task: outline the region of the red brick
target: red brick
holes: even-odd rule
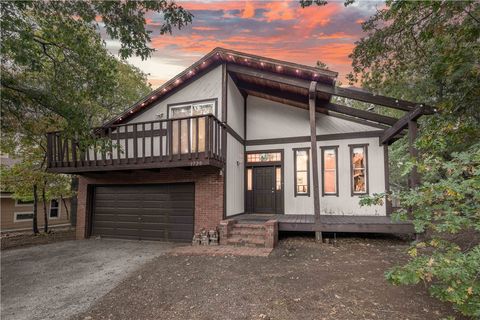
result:
[[[86,174],[79,177],[77,218],[76,239],[83,239],[86,237],[87,215],[87,191],[88,185],[103,184],[148,184],[169,183],[192,182],[195,184],[195,214],[194,218],[195,232],[199,232],[204,228],[208,230],[212,229],[216,229],[223,217],[224,176],[220,174],[219,169],[208,167],[195,167],[190,170],[177,168],[171,169],[161,169],[157,172],[143,171],[124,172],[93,174]]]

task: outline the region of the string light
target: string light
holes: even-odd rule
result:
[[[295,70],[297,74],[298,73],[301,72],[297,69]]]
[[[248,59],[245,58],[244,61],[247,62],[248,62]]]
[[[282,66],[277,66],[277,69],[280,70],[282,69]]]
[[[166,92],[167,90],[168,89],[164,88],[163,91]]]
[[[266,64],[263,62],[261,62],[260,65],[263,66]]]
[[[318,76],[315,72],[315,74],[313,74],[313,77],[317,77]]]
[[[153,96],[152,95],[151,100],[153,100],[157,97],[155,96]]]

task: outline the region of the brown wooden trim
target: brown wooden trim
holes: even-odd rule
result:
[[[390,198],[390,179],[389,160],[389,156],[388,145],[384,145],[383,147],[384,153],[384,169],[385,189],[386,195],[385,199],[386,209],[386,213],[389,217],[390,216],[392,212],[392,202]]]
[[[166,119],[172,119],[170,116],[170,111],[171,107],[183,106],[184,105],[186,106],[199,103],[212,102],[214,102],[214,116],[218,118],[218,98],[211,98],[207,99],[203,99],[190,101],[175,103],[167,104],[167,114]],[[176,119],[176,120],[181,118],[173,118]]]
[[[365,144],[349,144],[349,151],[350,149],[349,155],[350,171],[351,193],[351,197],[355,196],[368,195],[369,193],[369,165],[368,148],[369,144],[367,143],[363,143]],[[365,192],[362,193],[354,192],[353,175],[353,161],[352,163],[353,157],[353,149],[358,147],[363,147],[364,149],[365,163],[365,172],[366,180],[365,185],[366,187]]]
[[[309,111],[310,133],[311,146],[312,166],[313,187],[314,205],[314,209],[315,219],[317,223],[320,222],[320,206],[319,183],[318,156],[317,146],[316,131],[316,93],[318,82],[312,81],[309,88]]]
[[[338,162],[338,151],[339,145],[334,145],[336,146],[322,146],[320,147],[321,153],[321,165],[322,179],[321,177],[322,185],[321,183],[322,189],[322,196],[339,196],[339,183]],[[335,169],[336,176],[336,192],[334,193],[325,193],[325,168],[324,151],[327,150],[335,150],[336,170]]]
[[[275,212],[278,214],[284,214],[285,208],[285,166],[284,149],[269,149],[265,150],[255,150],[245,151],[245,159],[244,176],[245,180],[244,187],[245,196],[244,194],[245,202],[245,212],[252,213],[247,210],[247,200],[248,192],[252,192],[253,195],[253,190],[249,191],[247,188],[247,170],[255,167],[268,166],[273,166],[275,170],[275,168],[280,167],[281,171],[281,205],[280,211],[277,210],[275,198]],[[253,162],[247,163],[247,154],[264,153],[274,153],[278,151],[281,155],[281,161],[265,162]],[[253,185],[253,170],[252,172],[252,187]],[[275,173],[275,179],[276,177],[276,171]],[[276,188],[274,192],[277,192]],[[253,202],[253,196],[252,199]]]
[[[319,135],[316,136],[317,141],[340,140],[348,139],[365,138],[369,138],[380,137],[383,132],[382,130],[376,130],[374,131],[365,131],[346,133]],[[300,136],[298,137],[292,137],[278,138],[264,139],[246,140],[245,143],[248,146],[263,145],[278,144],[295,143],[310,142],[310,136]]]
[[[222,122],[227,123],[228,121],[227,112],[227,98],[228,84],[228,80],[226,64],[224,62],[222,65],[222,113],[221,118]]]
[[[245,140],[232,128],[227,124],[225,124],[226,131],[239,142],[243,145],[245,145]]]
[[[339,87],[318,83],[316,90],[321,93],[342,97],[379,105],[395,109],[407,111],[411,111],[421,106],[413,102],[393,98],[358,90],[354,90],[347,88]],[[234,65],[229,64],[227,68],[229,72],[239,73],[253,77],[297,87],[308,89],[310,84],[310,81],[286,75],[250,68],[246,66]],[[433,109],[432,107],[428,107],[428,109]]]
[[[294,159],[294,197],[301,196],[306,196],[310,197],[310,147],[304,147],[300,148],[292,148]],[[297,151],[307,151],[307,156],[308,154],[307,161],[307,193],[305,194],[298,194],[297,191]]]
[[[342,232],[365,233],[381,233],[404,234],[413,234],[415,231],[413,224],[371,224],[367,223],[353,224],[328,224],[322,223],[318,224],[310,223],[299,223],[279,222],[279,231],[297,231],[310,232],[314,231],[323,232]]]
[[[415,141],[417,136],[418,130],[418,126],[417,122],[412,120],[408,122],[408,134],[409,152],[410,156],[416,160],[418,157],[418,151],[415,147]],[[411,171],[410,174],[409,178],[410,182],[410,187],[412,188],[416,188],[420,183],[420,177],[416,166],[414,166]]]
[[[222,65],[222,113],[221,118],[223,123],[225,124],[226,130],[222,130],[222,142],[221,140],[222,146],[222,152],[224,152],[226,158],[228,153],[227,152],[228,145],[227,141],[228,137],[227,132],[229,127],[227,127],[228,120],[228,116],[227,112],[228,106],[227,107],[228,101],[228,77],[226,69],[226,65],[224,62]],[[227,164],[226,160],[223,169],[224,176],[223,195],[223,218],[226,219],[227,209]],[[216,135],[217,139],[219,137],[218,132]]]
[[[410,112],[406,115],[400,119],[391,127],[385,130],[384,134],[381,136],[380,141],[381,144],[387,143],[405,128],[409,125],[409,122],[414,121],[420,117],[423,113],[424,108],[420,107]]]

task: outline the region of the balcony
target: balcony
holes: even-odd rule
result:
[[[226,129],[224,125],[214,116],[210,114],[199,116],[117,125],[106,128],[93,130],[91,142],[82,145],[76,140],[66,136],[61,132],[53,132],[48,134],[47,149],[48,172],[70,173],[163,168],[200,166],[214,166],[219,168],[223,167],[225,160]]]

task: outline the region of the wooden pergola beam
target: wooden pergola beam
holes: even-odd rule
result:
[[[316,81],[312,81],[309,88],[309,109],[310,131],[311,148],[312,166],[313,188],[314,207],[315,221],[316,223],[320,223],[320,211],[319,178],[318,161],[317,142],[316,135],[317,137],[316,126],[316,88],[318,84]],[[317,235],[317,240],[319,237]]]
[[[341,97],[379,105],[395,109],[406,111],[412,111],[421,107],[423,114],[430,114],[434,112],[434,108],[432,107],[404,100],[397,99],[380,95],[375,95],[371,93],[345,88],[333,86],[329,86],[318,82],[316,91],[319,92]],[[265,71],[249,68],[249,67],[232,64],[228,64],[227,69],[229,72],[238,73],[265,80],[303,88],[305,89],[309,89],[310,82],[307,80]]]
[[[370,121],[390,126],[394,125],[399,119],[375,113],[325,101],[317,99],[317,112],[325,113],[329,113],[325,111],[332,111],[337,113]],[[308,106],[306,98],[300,95],[288,92],[276,90],[272,88],[258,86],[244,81],[237,80],[237,85],[240,89],[251,93],[256,92],[267,95],[272,96],[291,101],[295,104],[294,106],[300,106],[307,108]]]
[[[384,134],[380,137],[380,144],[384,144],[387,143],[398,134],[405,128],[408,126],[409,122],[417,120],[423,113],[423,107],[420,107],[410,112],[406,115],[400,119],[391,127],[385,130]]]

